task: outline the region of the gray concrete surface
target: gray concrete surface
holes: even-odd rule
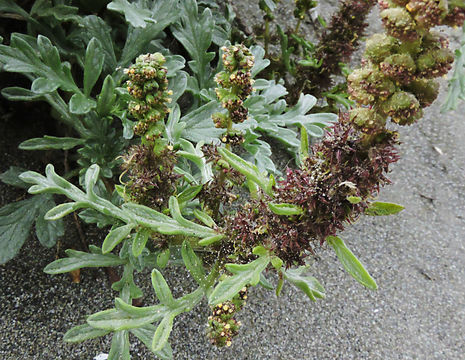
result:
[[[286,285],[280,298],[261,288],[251,289],[248,304],[239,316],[244,326],[230,349],[217,349],[210,346],[204,335],[208,308],[201,305],[190,313],[178,316],[171,338],[176,359],[298,360],[355,359],[427,359],[462,360],[465,356],[465,104],[452,114],[439,114],[439,106],[443,100],[443,95],[435,104],[426,110],[424,119],[412,127],[401,129],[401,160],[391,168],[392,185],[381,191],[380,200],[401,203],[407,208],[397,216],[373,218],[365,217],[341,235],[377,281],[380,288],[374,292],[364,289],[344,272],[331,250],[321,251],[319,260],[313,264],[311,272],[326,287],[327,299],[312,303],[291,285]],[[60,339],[67,329],[84,321],[86,315],[112,306],[114,294],[101,270],[83,271],[81,284],[72,284],[67,275],[49,276],[42,272],[43,266],[54,260],[55,250],[42,249],[35,241],[29,241],[21,256],[0,268],[0,359],[8,360],[25,359],[89,360],[101,352],[109,352],[110,337],[75,345],[64,344]],[[165,274],[177,293],[193,283],[181,269],[168,268]],[[155,359],[143,346],[133,341],[132,359]],[[144,282],[146,304],[153,302],[150,285]],[[88,237],[102,236],[90,228]]]

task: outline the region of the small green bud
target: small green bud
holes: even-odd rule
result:
[[[413,94],[406,92],[400,91],[393,94],[386,102],[382,104],[382,108],[386,115],[390,116],[392,121],[401,125],[410,125],[416,122],[422,115],[422,111],[419,102]]]
[[[366,42],[366,48],[364,56],[368,59],[375,63],[379,63],[391,54],[396,52],[399,46],[398,40],[391,36],[384,34],[379,34],[372,35]]]
[[[401,84],[405,84],[410,82],[414,79],[414,75],[416,70],[416,66],[414,61],[409,54],[393,54],[388,57],[380,64],[380,68],[384,75],[389,77],[397,82]]]
[[[363,68],[355,70],[348,76],[348,90],[352,99],[356,100],[358,103],[366,105],[371,104],[378,100],[384,100],[395,91],[396,88],[393,82],[384,76],[377,66],[367,66]]]
[[[403,40],[411,41],[417,39],[419,35],[418,35],[415,22],[407,11],[403,8],[388,8],[390,9],[383,10],[380,14],[382,20],[388,34],[397,38]]]
[[[385,118],[373,109],[367,108],[357,107],[350,110],[350,120],[354,125],[357,128],[363,132],[368,133],[374,133],[378,131],[383,130],[386,122]]]
[[[454,55],[449,49],[445,48],[439,48],[441,49],[436,49],[423,53],[417,58],[416,63],[419,75],[426,78],[432,78],[442,76],[448,73],[452,66],[454,59]]]
[[[425,107],[430,106],[437,97],[439,92],[439,84],[436,80],[418,79],[408,84],[407,88],[409,92],[413,93],[420,103],[421,107]]]

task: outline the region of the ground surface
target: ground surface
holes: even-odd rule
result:
[[[361,287],[344,272],[331,250],[321,251],[321,259],[313,264],[311,272],[326,287],[327,299],[313,303],[288,284],[279,298],[261,288],[251,290],[248,304],[240,315],[243,327],[231,348],[219,350],[210,346],[204,336],[208,308],[204,306],[178,317],[171,338],[176,359],[300,360],[317,359],[463,359],[465,352],[465,218],[465,107],[464,103],[456,112],[443,115],[438,112],[443,98],[426,110],[424,119],[414,126],[401,130],[401,160],[393,166],[390,177],[394,184],[382,190],[380,199],[403,204],[406,208],[400,215],[384,218],[365,218],[340,235],[362,261],[378,283],[380,289],[374,293]],[[83,271],[81,284],[72,284],[68,276],[49,276],[41,272],[45,265],[54,260],[56,250],[40,248],[36,239],[29,239],[21,255],[0,268],[0,358],[6,360],[26,359],[87,360],[109,349],[110,337],[75,345],[64,344],[60,339],[67,329],[84,321],[86,315],[111,307],[114,295],[103,271]],[[0,120],[2,172],[11,164],[43,167],[39,158],[31,162],[29,157],[14,150],[15,146],[27,137],[18,128],[13,119]],[[164,274],[177,291],[192,282],[185,273],[170,267]],[[134,345],[133,359],[154,359],[142,346]],[[1,186],[0,193],[2,203],[13,200],[17,194]],[[153,302],[150,287],[145,283],[146,304]],[[88,238],[101,236],[91,227],[86,230]]]

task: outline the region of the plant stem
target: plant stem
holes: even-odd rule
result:
[[[295,28],[294,30],[294,34],[296,34],[297,35],[299,31],[301,25],[302,19],[299,18]]]
[[[264,40],[265,58],[268,58],[269,56],[269,49],[268,51],[269,43],[269,20],[267,19],[265,19],[265,29]]]

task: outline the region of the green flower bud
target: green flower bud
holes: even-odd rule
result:
[[[371,108],[366,108],[358,107],[350,110],[350,121],[353,123],[354,127],[360,130],[365,133],[375,133],[381,130],[383,130],[387,119]]]
[[[225,70],[219,73],[215,76],[215,80],[219,86],[215,90],[217,97],[221,102],[223,107],[228,110],[228,114],[214,114],[213,119],[216,127],[227,128],[230,130],[229,122],[236,123],[240,123],[246,120],[248,116],[248,111],[242,104],[252,92],[253,79],[250,71],[254,64],[254,58],[249,49],[243,45],[233,45],[228,47],[222,47],[223,54],[222,58]]]
[[[436,80],[418,79],[410,83],[407,87],[408,90],[415,95],[419,102],[421,107],[425,107],[430,106],[437,97],[439,92],[439,84]]]
[[[417,39],[419,35],[418,35],[415,22],[407,11],[403,8],[388,8],[390,9],[383,10],[380,14],[382,20],[388,34],[402,40],[411,41]]]
[[[400,91],[393,94],[386,102],[382,104],[382,109],[386,115],[390,116],[392,121],[401,125],[409,125],[415,123],[422,115],[422,111],[419,102],[413,94],[406,92]]]
[[[395,91],[395,86],[392,81],[385,77],[383,73],[375,66],[368,66],[361,69],[354,70],[348,77],[348,90],[351,98],[362,104],[367,105],[375,102],[376,101],[385,99]]]
[[[395,54],[388,57],[380,64],[380,68],[384,75],[389,77],[399,83],[404,84],[411,82],[414,78],[416,67],[415,62],[409,54]]]
[[[416,61],[417,68],[417,72],[421,77],[430,78],[438,77],[447,74],[451,68],[454,60],[454,55],[449,49],[445,48],[431,50],[425,53],[420,54]]]
[[[130,101],[128,105],[129,112],[138,122],[134,130],[136,134],[142,136],[145,142],[148,138],[154,139],[160,135],[158,130],[149,130],[160,120],[162,120],[168,111],[167,105],[170,101],[169,95],[172,94],[167,89],[168,80],[166,79],[167,69],[163,66],[166,60],[163,55],[159,53],[142,55],[137,58],[134,65],[129,68],[125,72],[129,77],[127,84],[128,91],[134,100]]]
[[[393,53],[397,52],[398,46],[399,46],[398,41],[394,37],[379,33],[372,36],[366,41],[366,48],[364,56],[368,59],[374,63],[379,63],[387,57]]]

